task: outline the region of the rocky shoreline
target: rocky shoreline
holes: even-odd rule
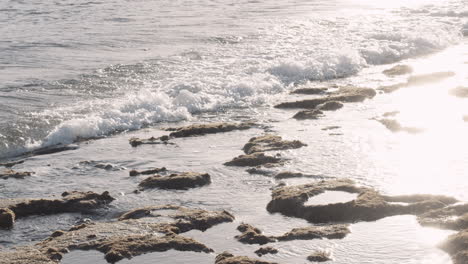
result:
[[[313,147],[298,140],[288,140],[268,130],[266,126],[247,121],[243,122],[205,123],[166,129],[161,136],[146,139],[130,138],[128,148],[141,148],[147,145],[178,146],[176,139],[180,139],[253,129],[262,129],[263,133],[253,137],[242,147],[243,154],[226,161],[223,165],[278,180],[296,178],[307,180],[307,184],[287,185],[281,182],[271,190],[271,200],[264,205],[269,214],[278,213],[287,217],[304,219],[309,223],[309,227],[292,227],[285,234],[267,235],[251,224],[241,223],[237,228],[239,234],[234,237],[240,243],[263,246],[273,243],[297,240],[330,239],[343,239],[352,232],[348,225],[363,221],[375,221],[382,218],[398,215],[415,215],[421,225],[453,230],[460,232],[449,237],[440,247],[452,257],[454,264],[468,263],[468,205],[448,196],[424,194],[390,196],[372,188],[366,187],[352,180],[284,171],[279,173],[273,171],[291,162],[282,152]],[[215,264],[263,264],[276,263],[243,256],[236,256],[226,251],[215,252],[210,246],[183,235],[192,230],[207,230],[217,225],[235,221],[237,216],[227,211],[213,211],[179,205],[155,204],[125,212],[106,221],[95,222],[91,221],[72,226],[67,230],[51,230],[51,235],[40,242],[7,250],[0,251],[0,263],[17,264],[23,263],[38,264],[60,263],[64,255],[73,250],[96,250],[105,254],[105,261],[113,263],[148,253],[172,250],[208,253],[216,253]],[[101,194],[90,191],[68,191],[63,193],[61,198],[48,198],[0,199],[0,228],[11,229],[24,217],[77,212],[91,214],[95,211],[107,207],[115,200],[112,189]],[[311,95],[316,97],[277,104],[276,109],[300,109],[294,118],[300,120],[319,119],[329,111],[339,111],[346,103],[359,103],[379,95],[374,88],[342,87],[299,89],[293,92],[294,95]],[[163,167],[144,170],[131,170],[128,175],[139,180],[135,187],[134,195],[153,189],[184,192],[194,188],[208,188],[214,179],[210,174],[202,171],[178,171]],[[357,198],[347,202],[332,203],[324,205],[305,205],[308,200],[328,191],[337,191],[356,194]],[[5,169],[0,174],[1,179],[21,180],[32,175],[29,171],[20,172],[12,169],[17,165],[29,161],[25,159],[0,164]],[[423,83],[427,81],[434,82],[447,77],[451,73],[436,73],[423,76],[409,76],[407,82],[399,88]],[[407,127],[389,119],[389,114],[375,119],[393,132],[420,132],[417,128]],[[308,262],[328,261],[332,259],[329,253],[319,250],[309,253]],[[391,76],[412,74],[410,66],[400,65],[383,73]],[[44,155],[76,149],[75,147],[57,146],[57,148],[36,151],[27,155]],[[264,246],[254,252],[259,257],[279,253],[275,247]],[[87,162],[96,169],[113,170],[113,165]],[[467,92],[461,88],[450,93],[463,98]],[[398,87],[383,87],[385,93],[395,91]],[[339,129],[337,125],[323,130]]]

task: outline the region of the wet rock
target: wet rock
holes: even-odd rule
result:
[[[294,118],[298,120],[314,119],[318,119],[321,117],[323,117],[323,112],[319,110],[303,110],[305,111],[301,111],[295,114],[293,117]]]
[[[324,111],[335,111],[343,107],[344,105],[341,103],[337,101],[328,101],[324,103],[317,106],[317,109]]]
[[[276,249],[272,247],[262,247],[260,248],[253,253],[255,253],[260,257],[267,254],[277,254],[279,251]]]
[[[227,212],[223,211],[214,212],[171,205],[155,206],[150,208],[152,212],[151,218],[131,219],[110,222],[86,223],[72,228],[68,231],[62,231],[60,236],[52,236],[34,245],[23,247],[12,251],[0,252],[0,263],[17,263],[52,264],[51,260],[57,252],[66,252],[70,250],[97,250],[104,253],[106,260],[110,263],[114,263],[124,258],[131,258],[146,253],[166,251],[172,249],[181,251],[212,252],[207,246],[192,239],[181,236],[180,233],[195,229],[203,231],[215,225],[220,223],[233,221],[233,216]],[[35,252],[35,254],[26,254],[20,261],[16,261],[23,252]],[[36,261],[37,258],[44,262]]]
[[[215,260],[215,264],[278,264],[278,263],[259,260],[250,258],[243,256],[235,256],[232,254],[228,252],[223,252],[217,256]]]
[[[325,225],[323,226],[314,226],[301,228],[297,228],[293,229],[289,232],[276,238],[280,241],[301,240],[320,239],[324,238],[331,239],[341,239],[347,236],[350,232],[348,225]]]
[[[2,163],[0,163],[0,167],[1,166],[8,168],[11,168],[16,165],[24,163],[24,160],[19,160],[17,161],[13,161]]]
[[[331,260],[330,255],[331,254],[325,251],[317,251],[307,257],[307,261],[308,260],[311,262],[324,262],[329,261]]]
[[[251,138],[247,144],[243,146],[243,151],[247,154],[251,154],[261,152],[277,150],[297,149],[307,145],[297,140],[289,141],[283,140],[281,136],[271,135],[270,133],[265,135]]]
[[[24,178],[32,175],[34,173],[32,172],[19,172],[10,169],[6,170],[0,171],[0,179],[6,179],[10,178],[19,179],[24,179]]]
[[[272,156],[265,155],[264,153],[260,153],[256,152],[256,153],[244,155],[239,155],[241,156],[236,157],[231,161],[224,163],[224,165],[229,166],[248,166],[253,167],[262,165],[265,166],[273,166],[277,164],[282,164],[283,160],[280,158]]]
[[[267,210],[272,213],[277,212],[281,213],[287,216],[292,216],[302,218],[314,223],[346,222],[369,221],[373,221],[385,217],[404,214],[420,215],[429,211],[445,207],[456,202],[456,200],[450,197],[433,195],[393,196],[383,196],[374,190],[355,185],[351,180],[343,179],[323,181],[315,183],[296,186],[288,186],[275,189],[272,192],[272,199],[267,206]],[[356,199],[345,203],[336,203],[324,205],[304,205],[308,199],[326,191],[341,191],[360,194]]]
[[[456,205],[450,206],[443,208],[430,211],[418,216],[418,221],[421,225],[447,229],[458,230],[468,229],[468,204],[458,204]]]
[[[112,164],[106,163],[101,163],[96,161],[92,161],[92,160],[90,161],[81,161],[79,164],[83,166],[91,166],[95,168],[99,168],[99,169],[116,171],[125,169],[126,168],[116,166]]]
[[[330,178],[330,177],[318,175],[312,175],[294,172],[284,171],[285,172],[281,172],[275,175],[274,179],[280,179],[299,178],[310,178],[319,179]]]
[[[383,75],[384,74],[388,76],[395,76],[400,75],[411,74],[413,71],[412,67],[411,67],[407,65],[397,65],[389,69],[383,71]]]
[[[261,230],[252,226],[248,224],[243,223],[237,227],[238,231],[242,232],[242,234],[234,237],[238,240],[238,241],[247,244],[259,244],[261,245],[276,241],[274,238],[263,235]]]
[[[344,87],[333,93],[326,97],[310,99],[299,101],[291,102],[287,102],[276,105],[275,108],[299,108],[314,109],[318,106],[327,102],[333,101],[350,103],[353,102],[361,102],[367,99],[373,98],[376,94],[376,90],[369,88]]]
[[[150,214],[151,216],[151,212],[150,208],[142,208],[140,209],[136,209],[125,213],[118,218],[119,222],[120,221],[131,219],[137,219],[149,216]]]
[[[456,234],[449,236],[449,238],[440,245],[440,248],[447,252],[451,257],[453,261],[453,264],[464,264],[468,263],[468,230],[464,230]]]
[[[309,95],[322,94],[326,93],[328,89],[326,88],[299,88],[301,89],[297,89],[291,92],[293,94],[304,94]]]
[[[0,208],[7,208],[11,210],[16,214],[16,218],[24,217],[32,215],[38,215],[51,214],[75,212],[85,212],[102,207],[113,201],[115,199],[110,196],[108,192],[103,192],[101,195],[93,192],[75,192],[66,192],[62,194],[62,199],[0,199]]]
[[[324,128],[320,129],[325,131],[338,129],[341,127],[339,126],[329,126]]]
[[[12,228],[14,224],[15,220],[16,217],[14,212],[11,210],[7,208],[0,208],[0,228],[7,229]]]
[[[468,98],[468,87],[461,87],[462,86],[449,90],[449,94],[460,98]]]
[[[255,174],[260,175],[269,176],[273,174],[273,171],[269,170],[262,169],[261,167],[253,167],[255,168],[250,168],[246,170],[249,174]]]
[[[131,170],[128,175],[134,177],[132,176],[144,175],[148,175],[155,174],[167,171],[168,170],[164,167],[160,168],[156,168],[147,170],[139,171],[135,170]]]
[[[393,132],[406,132],[412,134],[422,133],[425,130],[418,128],[414,127],[410,127],[402,126],[397,120],[391,119],[377,119],[375,120],[379,122],[382,124],[389,130]]]
[[[167,136],[163,136],[158,138],[152,137],[145,139],[136,138],[134,137],[129,139],[129,142],[132,147],[136,147],[142,145],[156,145],[160,144],[167,145],[175,145],[174,143],[170,142],[167,140]]]
[[[62,152],[71,150],[75,150],[79,148],[77,145],[66,145],[58,144],[58,145],[42,148],[35,150],[29,153],[31,155],[36,155],[34,156],[51,154]]]
[[[250,129],[256,125],[253,123],[213,123],[209,124],[200,124],[192,125],[184,127],[177,128],[168,136],[177,138],[184,137],[198,136],[217,133],[228,132],[236,130],[243,130]]]
[[[156,188],[167,189],[177,189],[184,190],[197,187],[203,186],[211,183],[211,178],[209,174],[203,173],[186,172],[179,174],[173,174],[166,176],[157,175],[149,177],[142,181],[138,186],[142,189]]]

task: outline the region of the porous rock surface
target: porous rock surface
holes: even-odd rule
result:
[[[283,140],[281,136],[274,135],[270,134],[265,135],[251,138],[248,143],[244,145],[243,150],[246,154],[250,154],[260,152],[279,150],[295,149],[300,148],[307,145],[300,141],[296,140],[291,141]]]
[[[238,231],[242,232],[242,234],[234,237],[238,240],[238,241],[247,244],[259,244],[261,245],[276,241],[274,238],[263,235],[261,230],[252,226],[248,224],[243,223],[237,227]]]
[[[200,187],[211,183],[211,179],[210,175],[206,173],[185,172],[178,174],[172,174],[167,176],[157,175],[151,176],[147,178],[140,182],[139,186],[141,190],[154,188],[167,189],[172,189],[185,190],[191,188]]]
[[[262,247],[255,251],[254,253],[258,256],[260,257],[267,254],[276,254],[280,251],[272,247],[268,246],[266,247]]]
[[[241,155],[228,162],[224,163],[224,165],[229,166],[253,167],[262,165],[268,167],[282,164],[284,160],[278,157],[266,155],[260,152],[256,152],[251,154]]]
[[[32,175],[33,173],[34,172],[30,172],[24,171],[26,172],[20,172],[9,169],[5,170],[0,170],[0,179],[7,179],[11,178],[18,179],[24,179],[24,178]]]

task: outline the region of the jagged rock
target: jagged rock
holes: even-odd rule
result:
[[[404,214],[420,215],[429,211],[445,207],[456,202],[456,200],[450,197],[433,195],[391,196],[384,196],[373,190],[355,185],[353,181],[345,179],[336,179],[338,180],[322,181],[315,183],[296,186],[288,186],[274,189],[272,192],[272,199],[267,206],[267,210],[272,213],[277,212],[281,213],[287,216],[292,216],[302,218],[314,223],[344,222],[373,221],[385,217]],[[322,193],[326,191],[341,191],[360,194],[356,199],[345,203],[336,203],[324,205],[305,205],[305,202],[311,197]],[[399,204],[402,202],[407,204]]]
[[[229,166],[249,166],[253,167],[262,165],[267,166],[272,166],[276,164],[282,164],[283,160],[281,158],[270,156],[265,155],[264,153],[260,153],[256,152],[256,153],[244,155],[241,155],[235,158],[231,161],[224,163],[224,165]]]
[[[324,111],[334,111],[339,109],[343,107],[344,105],[341,103],[337,101],[328,101],[324,103],[317,106],[317,109]]]
[[[279,264],[274,262],[270,262],[254,259],[253,259],[243,256],[235,256],[232,254],[228,252],[223,252],[217,256],[215,260],[215,264]]]
[[[203,186],[211,183],[211,179],[210,175],[206,173],[185,172],[180,174],[173,174],[166,176],[157,175],[149,177],[140,182],[139,187],[142,189],[156,188],[167,189],[179,189],[183,190]]]
[[[261,152],[277,150],[295,149],[300,148],[307,145],[297,140],[289,141],[283,140],[281,136],[271,135],[270,133],[265,135],[251,138],[248,143],[244,145],[243,150],[246,154],[251,154]]]
[[[64,192],[62,195],[62,199],[0,199],[0,208],[7,208],[13,211],[18,219],[19,218],[34,215],[54,214],[72,212],[86,212],[106,205],[114,200],[107,191],[100,194],[92,192],[79,192],[75,191],[73,192]]]
[[[7,208],[0,208],[0,228],[8,229],[13,227],[15,220],[16,217],[14,212],[11,210]]]
[[[326,88],[299,88],[301,89],[297,89],[291,92],[293,94],[304,94],[309,95],[322,94],[326,93],[328,89]]]
[[[47,264],[57,263],[51,260],[59,258],[58,253],[73,250],[97,250],[104,253],[106,260],[110,263],[114,263],[124,258],[131,258],[145,253],[165,251],[172,249],[181,251],[212,252],[210,248],[192,239],[180,236],[179,233],[195,229],[203,231],[215,225],[220,223],[233,221],[233,216],[226,211],[213,212],[197,209],[193,209],[172,205],[150,207],[152,211],[151,219],[146,218],[140,219],[131,219],[109,222],[86,223],[73,227],[68,231],[61,231],[59,236],[54,235],[34,245],[18,248],[13,251],[0,252],[0,263],[11,263],[20,264],[24,263]],[[33,252],[36,254],[24,254],[24,252]]]
[[[24,163],[24,160],[19,160],[17,161],[13,161],[2,163],[0,163],[0,166],[7,167],[5,168],[10,168],[16,165]]]
[[[317,119],[323,116],[323,112],[319,110],[313,109],[315,110],[304,110],[297,113],[292,117],[296,119],[298,120],[313,119]]]
[[[180,138],[181,137],[187,137],[204,135],[224,132],[228,132],[236,130],[243,130],[250,129],[256,125],[253,123],[213,123],[209,124],[199,124],[182,127],[174,129],[174,132],[170,133],[170,137]]]
[[[330,255],[328,252],[324,251],[317,251],[307,257],[307,261],[308,260],[311,262],[324,262],[329,261],[331,260]]]
[[[6,179],[11,178],[20,179],[24,179],[24,178],[32,175],[34,173],[32,172],[19,172],[10,169],[6,170],[0,171],[0,179]]]
[[[134,137],[129,139],[129,142],[132,147],[136,147],[142,145],[156,145],[160,144],[169,145],[175,145],[174,143],[170,142],[167,140],[167,136],[163,136],[158,138],[152,137],[145,139],[136,138]]]
[[[412,67],[411,67],[407,65],[397,65],[389,69],[383,71],[383,75],[384,74],[388,76],[395,76],[400,75],[411,74],[413,71]]]
[[[277,241],[273,238],[268,236],[263,235],[261,230],[252,226],[248,224],[243,223],[237,227],[237,229],[243,234],[235,236],[236,239],[240,242],[247,244],[259,244],[261,245]]]
[[[389,119],[375,119],[382,124],[389,130],[393,132],[406,132],[412,134],[422,133],[423,131],[423,129],[418,128],[414,127],[410,127],[402,126],[397,120]]]
[[[464,264],[468,263],[468,228],[462,231],[453,235],[449,236],[449,238],[440,245],[440,248],[447,252],[451,257],[453,261],[453,264]]]
[[[156,174],[158,173],[167,171],[168,170],[164,167],[160,168],[156,168],[147,170],[139,171],[135,170],[131,170],[129,173],[129,177],[130,176],[146,175]]]
[[[287,102],[276,105],[275,108],[299,108],[314,109],[318,106],[325,103],[330,101],[347,102],[361,102],[368,98],[372,98],[376,95],[376,91],[374,89],[368,88],[346,87],[342,87],[338,91],[331,93],[328,97],[310,99],[299,101],[291,102]]]
[[[276,249],[272,247],[268,247],[270,246],[266,247],[262,247],[255,251],[254,253],[255,253],[260,257],[267,254],[277,254],[279,251]]]
[[[450,206],[443,208],[430,211],[418,216],[418,221],[421,225],[447,229],[458,230],[468,229],[468,204],[458,204],[456,205]]]
[[[450,90],[449,93],[450,94],[457,97],[462,98],[468,98],[468,87],[460,87],[462,86],[455,88]]]
[[[350,232],[348,225],[325,225],[323,226],[314,226],[301,228],[297,228],[293,229],[289,232],[276,238],[280,241],[301,240],[320,239],[324,238],[331,239],[341,239],[347,236]]]

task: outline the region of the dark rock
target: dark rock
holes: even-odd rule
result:
[[[315,226],[300,228],[296,228],[285,234],[276,238],[280,241],[301,240],[320,239],[324,238],[331,239],[341,239],[347,236],[350,232],[348,225],[326,225],[322,226]]]
[[[277,254],[279,251],[276,249],[272,247],[268,247],[270,246],[266,247],[262,247],[255,251],[254,253],[255,253],[260,257],[267,254]]]
[[[324,103],[317,106],[317,109],[324,111],[335,111],[343,107],[344,105],[342,103],[335,101],[328,101]]]
[[[247,154],[251,154],[261,152],[277,150],[297,149],[307,145],[297,140],[289,141],[283,140],[281,136],[272,135],[270,134],[251,138],[247,144],[243,146],[243,151]]]
[[[269,170],[261,169],[262,168],[253,167],[255,168],[250,168],[246,170],[249,174],[256,174],[260,175],[269,176],[273,174],[273,172]]]
[[[224,165],[229,166],[248,166],[253,167],[262,165],[267,166],[272,166],[276,164],[282,164],[283,160],[280,158],[265,155],[264,153],[257,153],[259,152],[251,154],[245,155],[241,155],[235,158],[231,161],[224,163]]]
[[[50,237],[58,237],[65,234],[65,231],[60,230],[56,230],[58,231],[53,232]]]
[[[86,212],[106,205],[114,200],[114,198],[110,196],[108,192],[103,192],[101,195],[93,192],[66,192],[62,194],[63,198],[61,199],[0,199],[0,208],[8,208],[16,214],[16,218],[24,217],[32,215],[38,215],[51,214],[75,212]]]
[[[326,88],[299,88],[301,89],[297,89],[291,92],[293,94],[304,94],[309,95],[322,94],[326,93],[328,89]]]
[[[168,141],[167,136],[163,136],[158,138],[152,137],[151,137],[147,139],[143,139],[132,137],[134,138],[129,139],[129,142],[132,147],[136,147],[142,145],[156,145],[160,144],[167,145],[176,145],[173,143]]]
[[[16,217],[14,212],[11,210],[7,208],[0,208],[0,228],[5,229],[9,229],[13,227],[15,220]]]
[[[319,110],[304,110],[295,114],[293,117],[294,118],[298,120],[313,119],[317,119],[323,116],[323,112]]]
[[[155,174],[167,171],[168,170],[164,167],[160,168],[156,168],[147,170],[139,171],[135,170],[131,170],[129,173],[129,176],[147,175]]]
[[[92,161],[82,161],[78,164],[86,166],[90,166],[101,169],[106,170],[107,170],[117,171],[122,170],[126,168],[116,166],[108,163],[101,163],[96,161]]]
[[[10,168],[16,165],[24,163],[24,160],[20,160],[18,161],[14,161],[2,163],[0,163],[0,166],[7,167],[5,168]]]
[[[279,264],[274,262],[270,262],[254,259],[253,259],[243,256],[235,256],[232,254],[228,252],[223,252],[217,256],[215,260],[215,264]]]
[[[460,98],[468,98],[468,87],[461,87],[462,86],[449,90],[449,94]]]
[[[410,127],[402,126],[397,120],[391,119],[377,119],[375,120],[379,122],[382,124],[389,130],[393,132],[406,132],[412,134],[422,133],[425,130],[418,128],[414,127]]]
[[[324,262],[329,261],[331,260],[330,255],[328,252],[322,251],[317,251],[307,257],[307,261],[308,260],[311,262]]]
[[[179,189],[183,190],[203,186],[211,183],[211,179],[209,174],[203,173],[185,172],[180,174],[173,174],[166,176],[157,175],[149,177],[142,181],[138,186],[142,189],[156,188],[167,189]]]
[[[262,234],[261,230],[252,226],[248,224],[242,223],[243,224],[239,225],[237,229],[243,234],[234,237],[240,242],[247,244],[259,244],[261,245],[276,241],[274,238],[266,236]]]
[[[299,178],[310,178],[319,179],[330,178],[330,177],[318,175],[310,175],[301,173],[285,171],[277,174],[274,178],[276,179],[280,179]]]
[[[36,155],[34,156],[43,155],[52,154],[65,151],[74,150],[78,149],[79,147],[76,145],[66,145],[58,144],[58,145],[42,148],[35,150],[29,153],[31,155]]]
[[[198,136],[217,133],[228,132],[236,130],[243,130],[250,129],[256,125],[253,123],[212,123],[210,124],[199,124],[182,127],[176,129],[168,136],[177,138],[184,137]]]
[[[325,131],[338,129],[341,127],[337,126],[329,126],[321,129]]]
[[[267,209],[270,213],[279,212],[287,216],[292,216],[302,218],[314,223],[346,222],[369,221],[374,221],[385,217],[404,214],[420,215],[429,211],[445,207],[449,204],[454,204],[456,200],[447,196],[425,195],[403,196],[384,196],[373,190],[367,188],[356,186],[352,181],[344,179],[338,179],[338,180],[322,181],[315,183],[296,186],[290,186],[278,188],[272,191],[272,200],[267,204]],[[316,205],[306,206],[305,202],[311,197],[322,193],[328,190],[349,192],[359,194],[355,200],[344,203],[337,203],[325,205]],[[405,205],[395,203],[395,201],[405,201]]]
[[[6,179],[11,178],[20,179],[24,179],[24,178],[32,175],[34,173],[32,172],[19,172],[8,169],[9,170],[0,171],[0,179]]]
[[[142,209],[137,209],[127,212],[120,216],[118,220],[121,221],[131,219],[137,219],[149,216],[150,214],[151,216],[151,210],[146,208],[140,208]]]
[[[412,67],[411,67],[407,65],[397,65],[389,69],[383,71],[383,75],[384,74],[388,76],[395,76],[400,75],[411,74],[413,71]]]
[[[372,98],[376,95],[376,91],[374,89],[368,88],[344,87],[333,93],[326,97],[310,99],[300,101],[292,102],[287,102],[276,105],[275,108],[299,108],[314,109],[318,106],[325,103],[330,101],[347,102],[361,102],[368,98]]]
[[[449,236],[449,238],[440,245],[440,248],[447,252],[451,257],[453,261],[453,264],[464,264],[468,263],[468,228],[462,231],[453,235]]]

